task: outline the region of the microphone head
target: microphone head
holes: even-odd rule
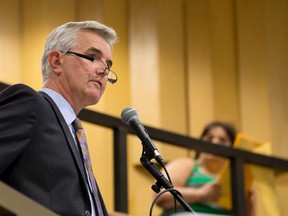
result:
[[[128,107],[124,109],[123,110],[121,113],[121,118],[124,123],[128,125],[129,125],[132,119],[137,118],[138,118],[137,111],[133,108]]]

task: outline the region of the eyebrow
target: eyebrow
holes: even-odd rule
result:
[[[87,50],[89,51],[95,52],[101,55],[102,56],[103,56],[103,52],[99,49],[94,47],[90,48]],[[110,69],[112,67],[113,61],[110,59],[109,59],[105,61],[107,65],[108,68]]]

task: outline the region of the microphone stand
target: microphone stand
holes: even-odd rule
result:
[[[141,164],[149,171],[156,180],[156,182],[151,188],[157,193],[159,193],[161,188],[163,187],[166,189],[173,189],[173,185],[167,180],[154,163],[150,161],[150,159],[146,154],[142,154],[141,158],[140,159]],[[187,204],[181,195],[177,190],[168,190],[183,207],[186,211],[191,212],[193,212],[192,208]]]

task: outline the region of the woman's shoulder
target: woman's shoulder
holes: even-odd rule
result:
[[[189,170],[193,170],[193,169],[195,166],[195,159],[194,159],[190,157],[182,157],[174,159],[167,164],[168,169],[179,170],[177,171],[185,170],[185,171]]]
[[[169,162],[166,167],[175,186],[183,186],[185,185],[187,180],[189,177],[195,166],[195,163],[193,158],[189,157],[180,157],[182,158],[177,158]]]
[[[192,157],[179,157],[181,158],[177,158],[171,161],[170,163],[178,164],[181,165],[190,166],[194,166],[195,162],[195,158],[194,160]]]

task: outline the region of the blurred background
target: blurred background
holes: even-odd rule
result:
[[[113,47],[113,70],[118,74],[119,80],[115,85],[107,85],[106,91],[99,104],[89,107],[89,109],[117,117],[126,106],[134,107],[138,111],[139,117],[144,124],[193,137],[199,137],[203,126],[214,119],[233,123],[239,131],[261,140],[271,142],[271,155],[288,159],[288,149],[288,84],[288,0],[106,0],[0,0],[0,81],[7,84],[24,83],[39,91],[42,85],[40,63],[45,42],[47,36],[55,27],[69,21],[96,20],[114,28],[118,32],[119,42]],[[109,210],[113,212],[113,160],[112,131],[85,123],[95,174]],[[128,167],[129,215],[136,216],[148,215],[154,194],[150,188],[155,180],[140,166],[141,145],[140,140],[130,136],[128,150]],[[288,175],[283,174],[276,179],[277,198],[283,216],[288,208],[284,201],[288,199]],[[191,153],[184,149],[172,147],[161,143],[156,143],[162,156],[169,162],[171,159]],[[155,215],[161,210],[156,208]]]

